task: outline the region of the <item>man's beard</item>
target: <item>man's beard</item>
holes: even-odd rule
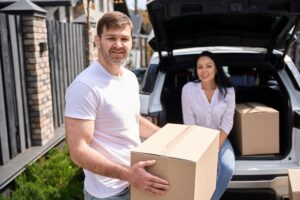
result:
[[[116,54],[112,52],[114,51],[118,51],[116,52],[120,51],[120,50],[109,49],[111,50],[107,51],[101,51],[104,53],[102,53],[105,59],[110,63],[116,65],[121,65],[125,64],[126,60],[128,56],[125,49],[122,50],[122,58],[116,57],[118,58],[114,58],[113,54]]]

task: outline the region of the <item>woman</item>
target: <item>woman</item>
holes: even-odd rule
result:
[[[197,59],[197,64],[195,68],[196,73],[199,79],[195,81],[186,83],[182,90],[182,107],[184,124],[191,124],[203,126],[209,128],[220,130],[220,132],[217,180],[216,189],[211,199],[216,200],[220,199],[232,177],[235,166],[235,158],[232,146],[230,142],[227,138],[232,128],[235,106],[235,92],[228,78],[225,74],[222,67],[218,63],[213,53],[204,50]]]

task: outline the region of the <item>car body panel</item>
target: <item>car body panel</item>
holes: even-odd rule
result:
[[[288,175],[284,176],[277,177],[271,180],[250,181],[235,181],[230,182],[228,188],[231,189],[252,189],[265,188],[269,188],[275,190],[277,194],[277,196],[282,197],[288,197],[289,193],[287,185],[288,185]]]

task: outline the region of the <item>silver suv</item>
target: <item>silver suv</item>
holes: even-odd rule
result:
[[[300,28],[300,2],[296,0],[251,0],[243,1],[221,0],[153,0],[148,3],[147,7],[155,36],[150,42],[151,47],[156,51],[150,61],[141,86],[140,96],[141,104],[141,113],[154,122],[161,126],[167,123],[183,123],[181,107],[181,88],[187,82],[195,79],[194,68],[198,54],[205,50],[214,52],[223,65],[224,70],[236,87],[236,103],[251,102],[257,102],[262,103],[279,111],[279,123],[280,152],[275,154],[259,155],[249,155],[245,156],[236,151],[236,168],[233,179],[222,199],[239,200],[247,199],[263,200],[288,199],[288,184],[287,169],[300,167],[300,75],[295,65],[287,55],[288,49],[295,40],[295,34]]]

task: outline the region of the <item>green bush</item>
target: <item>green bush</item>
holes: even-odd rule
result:
[[[81,169],[72,163],[69,156],[68,151],[65,145],[64,148],[60,149],[55,148],[49,151],[46,156],[42,157],[36,162],[27,167],[26,171],[17,177],[15,181],[16,185],[11,197],[0,196],[0,200],[76,200],[83,199],[83,194],[82,190],[83,186],[83,174]]]

